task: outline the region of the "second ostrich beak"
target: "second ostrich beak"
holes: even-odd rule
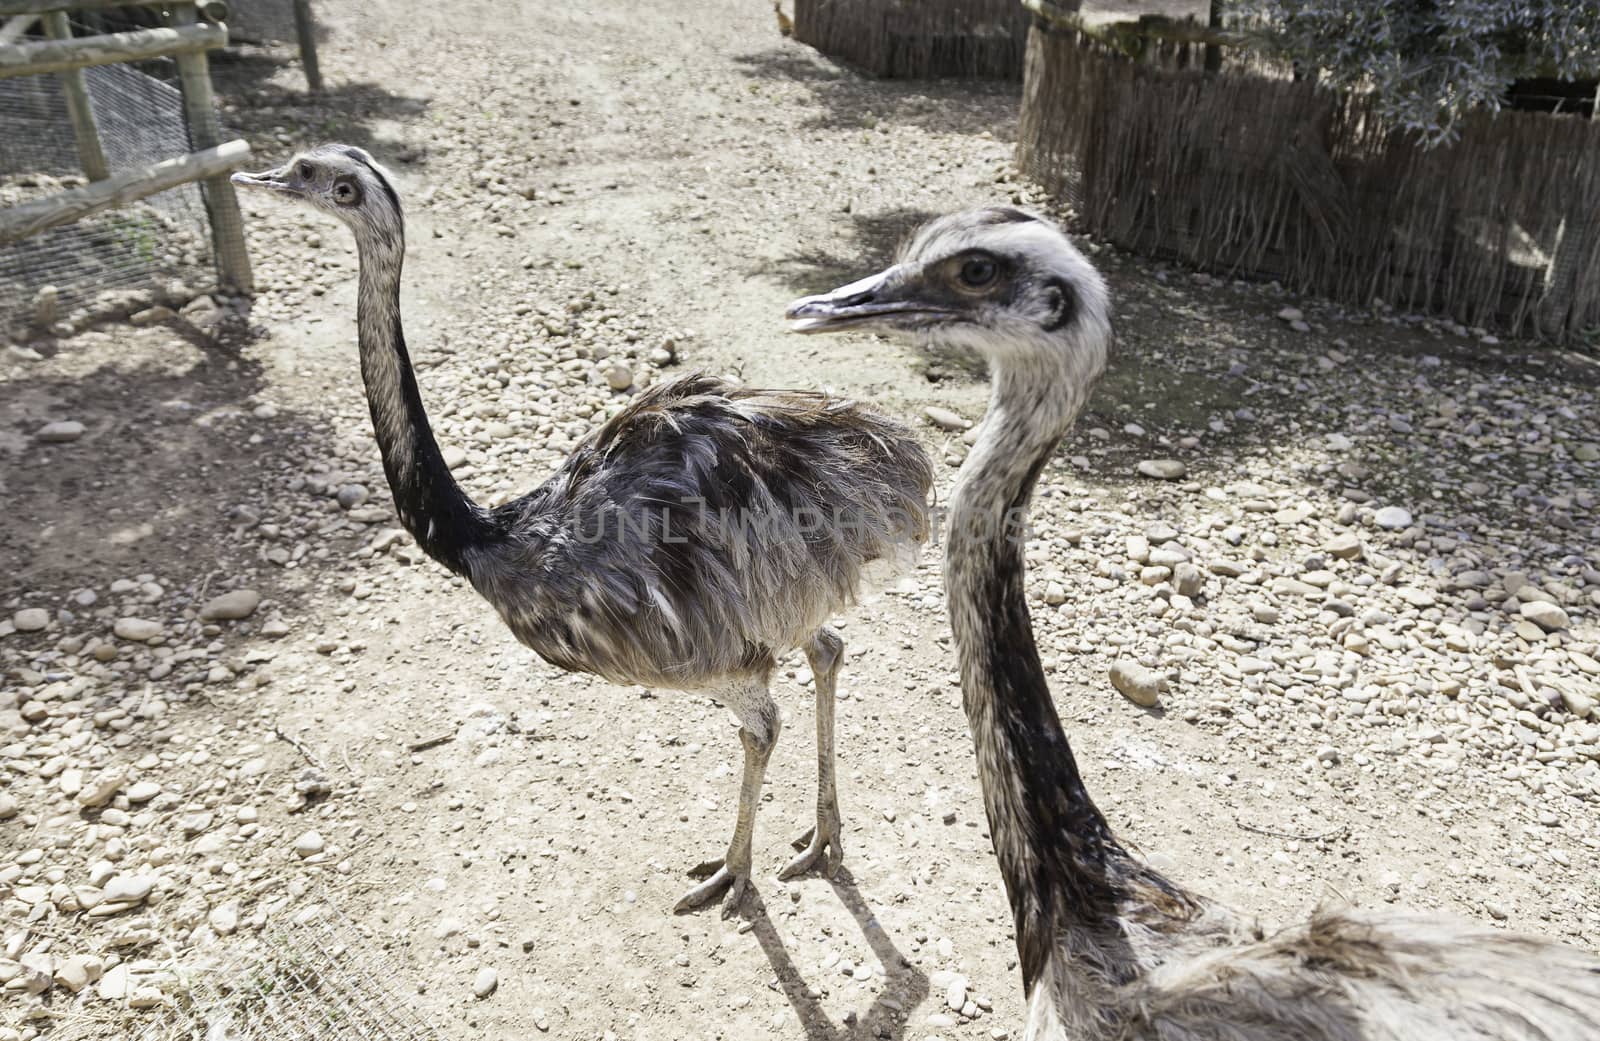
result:
[[[785,313],[791,332],[802,333],[834,332],[852,328],[905,331],[918,329],[954,318],[960,312],[947,300],[937,299],[913,267],[897,265],[828,293],[802,298],[791,303]]]

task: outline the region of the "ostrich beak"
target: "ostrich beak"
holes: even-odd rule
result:
[[[288,179],[289,167],[287,164],[281,167],[257,173],[238,171],[230,176],[230,183],[243,188],[271,191],[284,194],[298,194],[298,190]]]
[[[799,333],[835,332],[853,328],[876,328],[886,330],[914,330],[954,318],[959,312],[942,302],[930,301],[917,271],[902,265],[895,266],[825,294],[806,297],[795,301],[786,309],[785,318],[790,322],[789,331]]]

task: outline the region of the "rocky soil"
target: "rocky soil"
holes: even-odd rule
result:
[[[733,819],[739,748],[729,715],[707,699],[565,675],[521,649],[470,591],[420,554],[394,520],[355,371],[353,247],[342,227],[269,200],[245,200],[260,292],[252,302],[168,291],[124,321],[11,342],[0,360],[0,838],[0,1038],[124,1036],[179,1001],[187,968],[317,901],[336,903],[391,972],[380,985],[448,1036],[1001,1038],[1017,1035],[1021,1004],[1007,909],[992,861],[949,642],[936,552],[850,612],[838,719],[847,872],[781,884],[773,876],[812,809],[810,676],[797,654],[778,678],[786,719],[757,829],[758,892],[739,921],[669,914],[689,865],[721,852]],[[1125,837],[1186,883],[1279,922],[1334,900],[1448,910],[1600,948],[1600,370],[1590,358],[1388,310],[1346,310],[1085,245],[1118,298],[1118,361],[1043,481],[1028,558],[1035,622],[1058,702],[1101,805]],[[780,36],[762,5],[703,0],[667,5],[542,5],[537,16],[391,2],[321,5],[327,96],[308,99],[284,50],[249,50],[218,67],[226,114],[268,163],[328,138],[364,145],[394,168],[408,201],[407,333],[441,443],[464,486],[490,503],[520,494],[636,389],[691,367],[858,395],[919,426],[949,486],[986,398],[973,363],[864,338],[786,338],[783,303],[869,271],[920,216],[978,202],[1046,202],[1010,168],[1014,87],[868,82]]]

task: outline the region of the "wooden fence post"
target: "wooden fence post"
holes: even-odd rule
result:
[[[58,73],[65,96],[81,165],[86,176],[91,181],[101,181],[109,176],[110,170],[102,148],[88,90],[86,75],[81,67]],[[65,11],[51,11],[43,16],[47,33],[55,40],[70,40],[72,35],[69,17]]]
[[[225,286],[244,293],[253,292],[253,275],[243,235],[242,220],[236,196],[226,173],[202,181],[202,193],[208,214],[219,281]],[[215,149],[222,141],[214,104],[206,52],[198,51],[179,55],[175,58],[178,67],[191,150]],[[194,2],[183,2],[173,6],[173,21],[178,27],[194,25],[198,17]]]
[[[315,33],[315,24],[309,0],[293,0],[293,5],[299,49],[304,73],[310,90],[314,93],[321,92],[322,85]]]

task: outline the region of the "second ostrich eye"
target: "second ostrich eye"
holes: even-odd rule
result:
[[[979,256],[969,258],[963,262],[958,272],[958,276],[963,286],[970,289],[983,289],[993,284],[999,274],[999,267],[993,259]]]
[[[315,171],[312,165],[308,162],[301,162],[298,166],[297,173],[302,180],[309,181],[313,179]]]
[[[359,200],[359,191],[353,183],[348,181],[340,181],[334,185],[332,193],[334,200],[341,205],[353,205]]]

